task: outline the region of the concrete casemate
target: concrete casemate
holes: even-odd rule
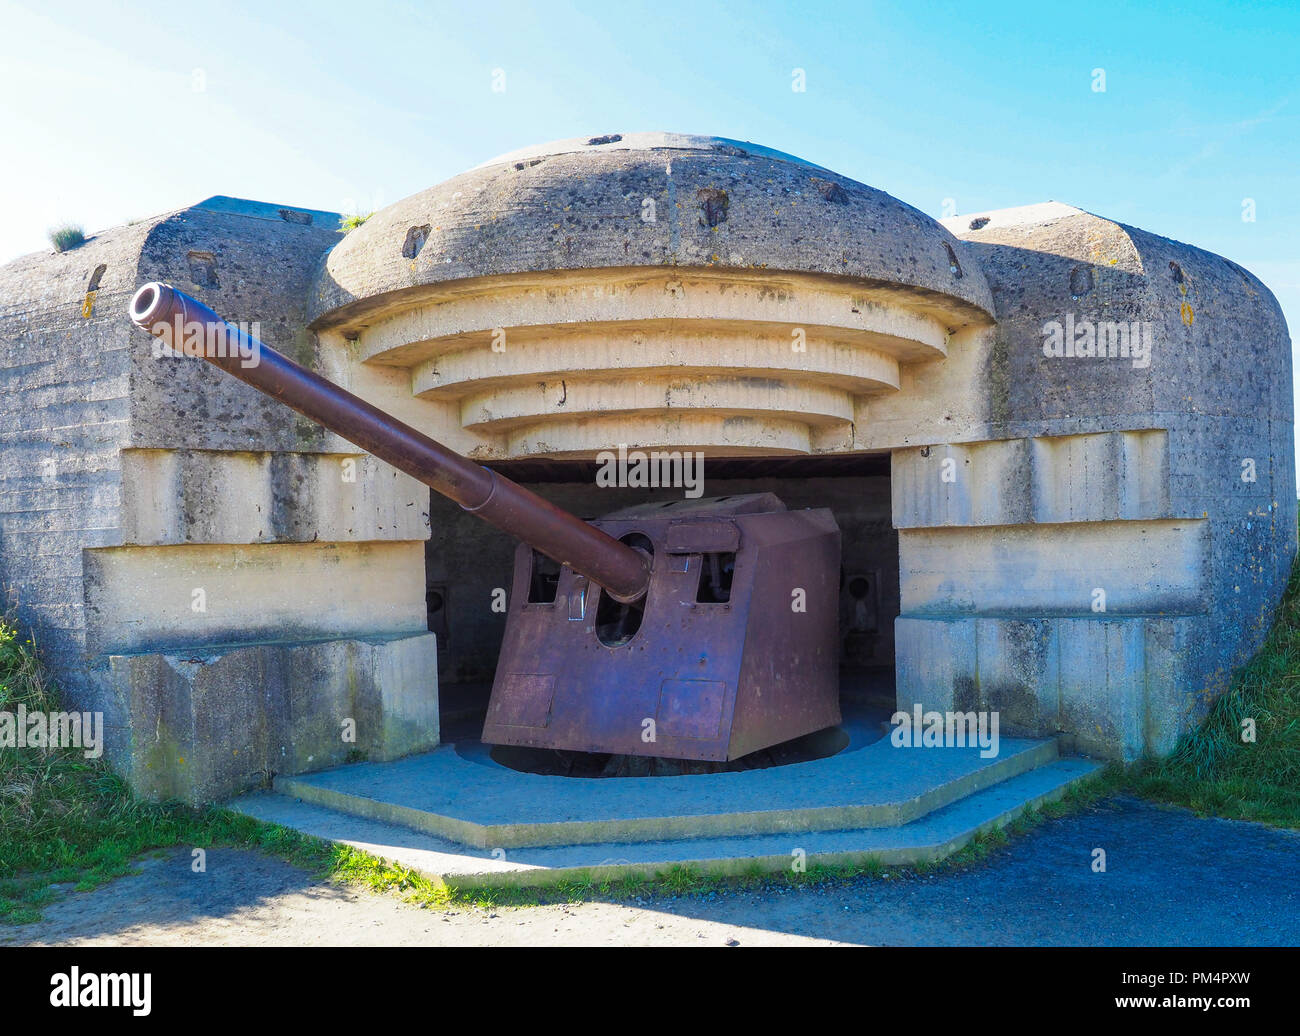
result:
[[[108,756],[143,794],[202,802],[354,758],[391,759],[439,744],[438,651],[484,653],[499,635],[488,586],[508,567],[508,544],[458,534],[457,519],[420,484],[200,362],[162,355],[126,318],[130,294],[145,281],[171,282],[288,355],[460,452],[598,508],[589,469],[602,450],[700,450],[716,470],[812,506],[811,489],[838,481],[824,503],[870,543],[853,563],[872,573],[870,606],[844,598],[877,648],[871,664],[893,668],[899,708],[998,709],[1008,736],[1065,735],[1075,751],[1118,760],[1170,751],[1263,640],[1297,551],[1290,337],[1275,299],[1248,271],[1216,255],[1055,202],[936,220],[884,193],[787,154],[723,138],[641,132],[560,142],[503,156],[387,207],[344,235],[337,214],[222,198],[96,235],[71,252],[29,254],[0,269],[0,587],[39,642],[74,707],[104,712]],[[448,613],[433,621],[434,580]]]

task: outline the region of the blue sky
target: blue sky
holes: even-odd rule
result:
[[[788,151],[880,188],[938,217],[949,198],[959,213],[1054,199],[1218,252],[1256,272],[1281,300],[1294,336],[1300,316],[1300,3],[892,3],[464,3],[134,3],[126,15],[113,3],[0,2],[0,186],[9,205],[0,226],[0,261],[45,247],[48,227],[69,219],[93,231],[223,194],[328,210],[368,210],[404,197],[502,152],[553,138],[659,129],[729,136]],[[806,92],[790,89],[795,68],[806,70]],[[1105,69],[1106,91],[1093,91],[1095,68]],[[1255,222],[1241,219],[1246,198],[1255,200]],[[491,89],[496,69],[505,71],[505,92]]]

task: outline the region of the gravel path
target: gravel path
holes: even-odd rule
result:
[[[253,852],[209,850],[206,874],[192,874],[188,851],[141,861],[140,872],[89,893],[68,892],[34,925],[0,928],[0,944],[167,945],[831,945],[1300,945],[1300,833],[1214,819],[1119,798],[1064,819],[1049,821],[973,868],[930,876],[864,880],[832,887],[728,892],[704,896],[654,897],[639,903],[594,902],[539,907],[423,909],[354,888],[314,882],[295,867]],[[1106,872],[1093,872],[1094,849],[1106,851]]]

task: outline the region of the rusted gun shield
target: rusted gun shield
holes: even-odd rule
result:
[[[550,578],[538,578],[545,561],[526,545],[517,549],[506,630],[482,740],[495,744],[698,760],[727,761],[838,723],[838,591],[840,532],[829,509],[789,511],[771,493],[748,496],[647,505],[615,513],[593,523],[616,539],[644,550],[653,560],[649,590],[641,602],[623,606],[566,565]]]

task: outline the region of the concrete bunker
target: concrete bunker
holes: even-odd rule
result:
[[[104,712],[112,760],[142,793],[201,801],[356,758],[391,759],[439,744],[439,674],[448,688],[486,676],[500,554],[436,507],[417,482],[199,364],[159,357],[125,319],[128,298],[145,281],[171,281],[233,320],[255,322],[267,343],[457,450],[593,515],[607,509],[586,477],[602,450],[703,451],[710,494],[769,483],[864,527],[861,561],[844,567],[849,596],[839,620],[863,626],[846,655],[874,664],[890,650],[899,707],[999,709],[1009,727],[1037,736],[1065,735],[1076,750],[1119,760],[1170,750],[1263,639],[1297,549],[1289,335],[1270,291],[1241,267],[1204,251],[1055,202],[936,221],[882,192],[791,156],[748,143],[671,134],[625,134],[556,143],[507,155],[386,208],[341,238],[337,216],[221,197],[96,237],[69,253],[30,256],[1,267],[0,358],[10,377],[0,464],[0,577],[21,621],[36,633],[74,705]],[[892,545],[881,560],[864,547],[875,535]]]

